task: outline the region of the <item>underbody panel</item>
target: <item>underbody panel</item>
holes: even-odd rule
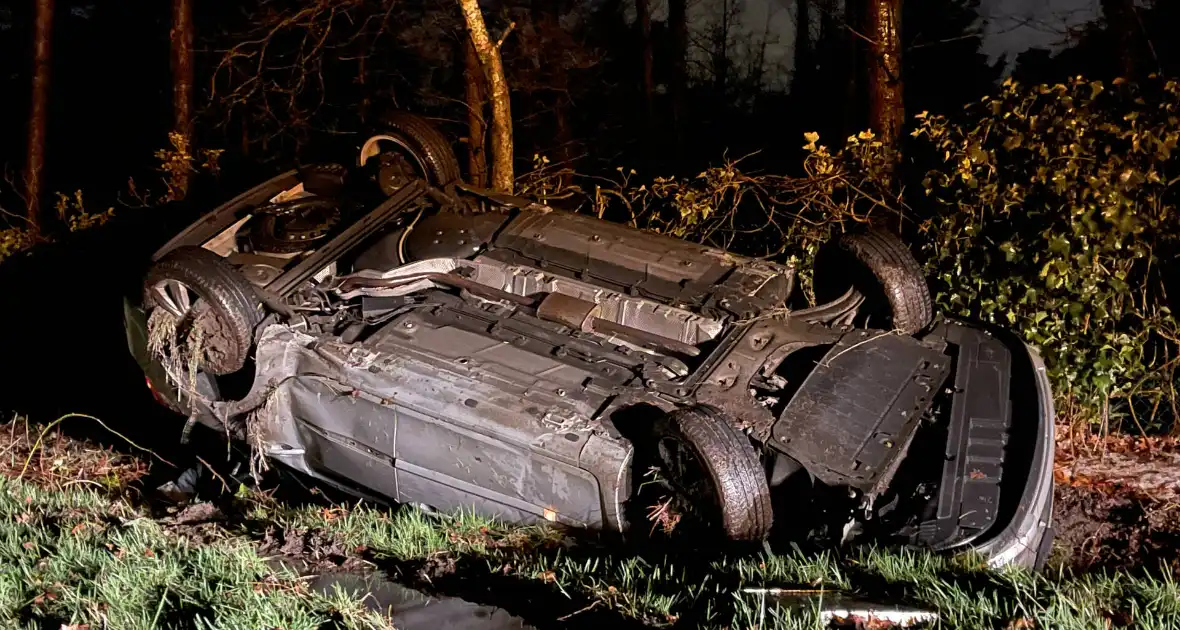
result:
[[[845,335],[831,347],[801,384],[773,427],[774,444],[801,463],[824,483],[834,486],[848,486],[866,493],[878,494],[891,479],[893,471],[908,449],[922,419],[950,370],[949,358],[937,347],[885,331],[860,330]]]
[[[396,501],[425,505],[438,510],[475,509],[518,521],[546,519],[594,529],[622,527],[617,504],[627,495],[620,485],[629,447],[624,443],[592,436],[590,419],[578,413],[579,404],[557,404],[557,394],[544,394],[539,399],[526,392],[506,390],[472,373],[494,371],[476,364],[444,366],[416,355],[411,344],[403,343],[397,351],[389,336],[375,344],[383,350],[365,350],[299,333],[286,327],[274,326],[264,332],[258,346],[258,375],[276,386],[268,403],[257,415],[259,435],[271,455],[306,473],[351,481]],[[405,327],[402,321],[389,323],[389,328]]]

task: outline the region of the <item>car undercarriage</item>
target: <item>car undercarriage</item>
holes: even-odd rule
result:
[[[850,233],[836,238],[816,265],[817,305],[793,309],[796,269],[463,185],[445,143],[420,120],[402,114],[362,149],[360,166],[318,165],[281,174],[213,210],[158,250],[145,277],[143,295],[129,297],[126,308],[129,342],[155,392],[190,421],[228,431],[262,457],[363,495],[443,511],[470,509],[515,522],[552,522],[592,530],[758,540],[779,534],[844,544],[872,540],[950,551],[975,549],[997,564],[1041,565],[1051,539],[1052,401],[1039,357],[1011,334],[936,316],[920,268],[902,242],[881,231]],[[375,147],[380,141],[395,145],[390,156]]]

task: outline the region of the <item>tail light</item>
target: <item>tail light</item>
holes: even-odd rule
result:
[[[167,402],[156,389],[153,385],[149,377],[145,377],[145,382],[155,401],[160,404],[164,406],[169,406]]]

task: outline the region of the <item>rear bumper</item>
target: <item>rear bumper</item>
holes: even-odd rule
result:
[[[1039,569],[1046,561],[1053,537],[1053,472],[1055,441],[1055,413],[1051,388],[1043,361],[1035,350],[1025,345],[1031,364],[1036,387],[1036,402],[1038,409],[1036,416],[1036,443],[1033,450],[1031,464],[1018,507],[1005,526],[985,541],[975,546],[976,551],[986,557],[992,566],[1012,565]]]
[[[930,480],[932,469],[938,468],[938,488],[911,542],[938,552],[975,551],[995,566],[1013,565],[1034,568],[1043,566],[1052,537],[1053,466],[1054,452],[1054,409],[1050,385],[1042,359],[1034,350],[1007,331],[951,322],[946,329],[946,340],[954,346],[956,367],[947,408],[942,462],[926,464],[929,450],[910,458],[921,472],[917,479]]]

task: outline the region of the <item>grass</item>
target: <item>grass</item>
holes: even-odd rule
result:
[[[269,516],[291,528],[321,528],[396,565],[446,556],[455,563],[454,573],[468,579],[515,579],[545,585],[586,609],[614,609],[620,616],[659,626],[690,619],[693,627],[762,628],[818,628],[816,599],[805,600],[800,607],[763,611],[764,594],[742,592],[752,588],[790,588],[852,593],[883,601],[894,601],[937,611],[945,628],[993,628],[1018,627],[1100,629],[1123,625],[1159,629],[1180,627],[1180,588],[1170,573],[1070,575],[1064,572],[1037,575],[1023,570],[991,570],[981,559],[967,555],[952,557],[910,551],[863,548],[841,558],[833,554],[769,553],[697,560],[688,557],[609,554],[567,547],[550,529],[507,527],[467,514],[443,522],[408,508],[392,513],[363,507],[324,518],[323,511],[299,510]]]
[[[94,422],[104,426],[98,419],[80,414],[68,414],[55,420],[44,427],[32,424],[24,417],[14,417],[0,426],[0,476],[11,478],[26,479],[45,487],[67,487],[75,485],[87,485],[107,491],[114,491],[125,487],[147,474],[148,465],[144,459],[118,454],[108,449],[101,449],[64,435],[59,430],[62,423],[68,420]],[[128,442],[133,448],[142,449]]]
[[[380,616],[366,611],[355,594],[339,593],[328,595],[312,592],[297,575],[268,565],[248,539],[228,534],[197,543],[149,518],[127,504],[105,498],[96,489],[77,486],[57,490],[0,477],[0,626],[36,628],[61,625],[135,629],[156,627],[316,629],[335,623],[358,628],[390,627]]]
[[[1069,574],[990,570],[979,558],[866,548],[843,554],[806,554],[796,549],[760,553],[683,555],[651,548],[626,550],[568,536],[552,528],[510,526],[468,513],[439,518],[408,507],[390,510],[363,505],[291,507],[257,494],[242,502],[228,525],[207,525],[201,534],[149,517],[122,488],[143,474],[144,462],[60,436],[6,426],[0,473],[0,627],[186,628],[384,628],[388,621],[362,607],[362,593],[316,593],[296,574],[266,561],[263,542],[286,533],[311,533],[375,564],[400,581],[438,593],[457,595],[501,606],[530,620],[565,627],[636,626],[766,629],[821,628],[820,611],[825,598],[844,593],[938,611],[944,628],[1180,628],[1180,586],[1169,572]],[[773,597],[746,589],[796,588],[812,593],[777,607],[764,605]]]

